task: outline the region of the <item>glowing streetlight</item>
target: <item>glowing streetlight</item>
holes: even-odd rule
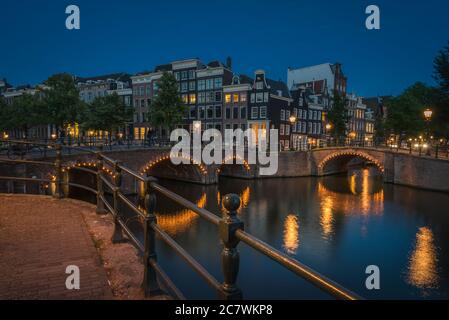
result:
[[[329,130],[328,131],[332,129],[332,124],[328,123],[329,124],[326,124],[325,128],[327,129],[325,130]]]
[[[426,121],[430,121],[432,116],[433,112],[431,109],[427,108],[423,113],[424,113],[424,118],[425,116]]]
[[[51,137],[54,141],[57,137],[56,133],[52,133],[51,136]]]
[[[293,116],[290,116],[289,120],[291,124],[294,124],[295,123],[297,119],[296,116],[292,115]]]

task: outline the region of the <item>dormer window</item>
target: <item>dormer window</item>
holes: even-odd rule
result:
[[[257,83],[256,81],[256,88],[257,90],[262,89],[263,89],[263,82],[262,81],[258,81]]]

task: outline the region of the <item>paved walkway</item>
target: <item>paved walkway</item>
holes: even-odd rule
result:
[[[56,200],[46,196],[12,195],[0,194],[0,299],[113,299],[112,293],[100,258],[79,209],[76,204],[65,200]],[[68,290],[65,285],[66,279],[69,275],[65,273],[67,265],[77,265],[80,270],[80,290]]]

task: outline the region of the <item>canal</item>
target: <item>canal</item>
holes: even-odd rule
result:
[[[384,183],[375,168],[353,168],[346,174],[318,178],[292,178],[253,180],[221,178],[218,185],[205,186],[160,179],[160,184],[216,214],[222,213],[221,200],[226,193],[238,193],[242,200],[242,206],[238,213],[239,217],[245,224],[245,230],[367,299],[449,299],[449,194],[428,191]],[[244,244],[239,243],[241,261],[238,282],[246,299],[326,299],[331,297]],[[221,246],[217,228],[191,211],[181,208],[168,199],[159,194],[156,210],[159,225],[165,230],[210,272],[221,281],[222,277],[220,260]],[[188,299],[203,299],[216,298],[215,292],[171,249],[160,240],[157,243],[158,261]],[[367,290],[365,286],[366,275],[365,270],[368,265],[377,265],[380,270],[380,290]],[[130,216],[126,223],[143,239],[141,222]]]

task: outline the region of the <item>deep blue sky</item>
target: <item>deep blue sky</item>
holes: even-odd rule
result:
[[[14,85],[39,83],[53,73],[68,72],[82,76],[91,76],[122,71],[133,73],[150,69],[157,65],[184,58],[199,57],[205,62],[215,59],[225,60],[228,55],[232,56],[234,71],[251,75],[255,69],[264,68],[270,78],[286,80],[286,68],[340,61],[349,80],[348,89],[364,96],[390,94],[397,94],[416,81],[432,83],[432,62],[439,49],[445,46],[449,38],[449,0],[417,0],[413,1],[393,0],[292,1],[284,0],[200,0],[196,1],[144,0],[111,1],[101,0],[39,0],[1,0],[0,11],[1,46],[0,53],[0,75]],[[81,11],[81,31],[65,30],[65,7],[70,4],[78,4]],[[381,31],[368,31],[365,27],[365,7],[370,4],[377,4],[381,11]]]

